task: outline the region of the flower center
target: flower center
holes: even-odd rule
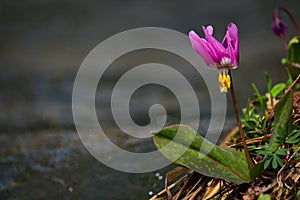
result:
[[[231,59],[227,57],[223,57],[221,60],[220,65],[221,63],[221,67],[226,67],[230,65]]]
[[[231,85],[231,81],[230,77],[228,73],[228,70],[220,70],[219,73],[219,78],[218,78],[220,85],[220,92],[228,92],[228,88],[229,89]]]

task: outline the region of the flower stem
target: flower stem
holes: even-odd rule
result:
[[[299,36],[300,34],[300,30],[295,18],[288,9],[287,9],[283,7],[278,7],[278,9],[284,12],[288,15],[292,22],[298,34]]]
[[[232,100],[234,108],[234,109],[236,116],[236,120],[238,125],[240,136],[242,140],[243,147],[245,152],[245,155],[247,159],[249,169],[250,169],[254,166],[253,165],[250,155],[249,150],[246,143],[244,132],[243,130],[241,121],[238,109],[238,106],[234,89],[233,84],[232,75],[230,69],[228,73],[231,79],[231,86],[230,88]]]

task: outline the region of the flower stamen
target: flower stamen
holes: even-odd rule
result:
[[[228,67],[230,65],[231,59],[226,57],[224,57],[222,58],[220,63],[222,67]]]
[[[231,83],[231,79],[229,73],[228,75],[228,70],[223,70],[219,72],[219,78],[218,78],[220,85],[220,92],[228,92],[229,87],[230,89]]]

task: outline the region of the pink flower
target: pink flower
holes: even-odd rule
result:
[[[213,37],[213,27],[211,26],[203,27],[203,31],[205,35],[205,39],[200,37],[193,31],[190,31],[189,35],[192,45],[196,52],[200,54],[206,63],[210,67],[219,69],[223,68],[232,69],[237,67],[239,63],[239,58],[238,35],[238,31],[237,27],[234,23],[230,23],[227,28],[227,31],[222,42],[222,44]]]
[[[219,70],[219,74],[220,90],[221,92],[225,92],[229,89],[231,84],[230,77],[228,74],[228,70],[233,69],[237,67],[239,63],[239,53],[238,32],[238,28],[234,23],[230,23],[227,27],[227,31],[223,39],[222,44],[213,37],[213,27],[210,25],[206,27],[202,27],[205,35],[204,39],[200,37],[193,31],[189,31],[189,36],[192,45],[196,52],[202,57],[209,68],[215,68]]]
[[[279,12],[280,12],[281,9],[285,11],[285,9],[280,7],[278,8],[276,8],[273,15],[272,29],[275,34],[285,40],[286,35],[288,27],[287,26],[282,19]]]

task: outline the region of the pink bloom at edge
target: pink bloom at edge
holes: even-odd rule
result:
[[[276,8],[273,15],[272,30],[274,33],[275,34],[280,37],[284,40],[285,40],[286,35],[288,28],[287,26],[282,19],[279,12],[280,12],[280,9],[285,9],[278,7],[280,8]]]
[[[230,23],[227,27],[226,33],[221,43],[213,37],[213,27],[210,25],[206,27],[202,26],[205,37],[202,38],[196,34],[193,30],[189,32],[189,37],[192,45],[195,51],[202,57],[209,68],[213,68],[218,69],[219,73],[220,91],[223,92],[227,92],[231,85],[230,77],[228,74],[228,70],[238,67],[239,63],[239,53],[238,32],[238,28],[234,23]]]

